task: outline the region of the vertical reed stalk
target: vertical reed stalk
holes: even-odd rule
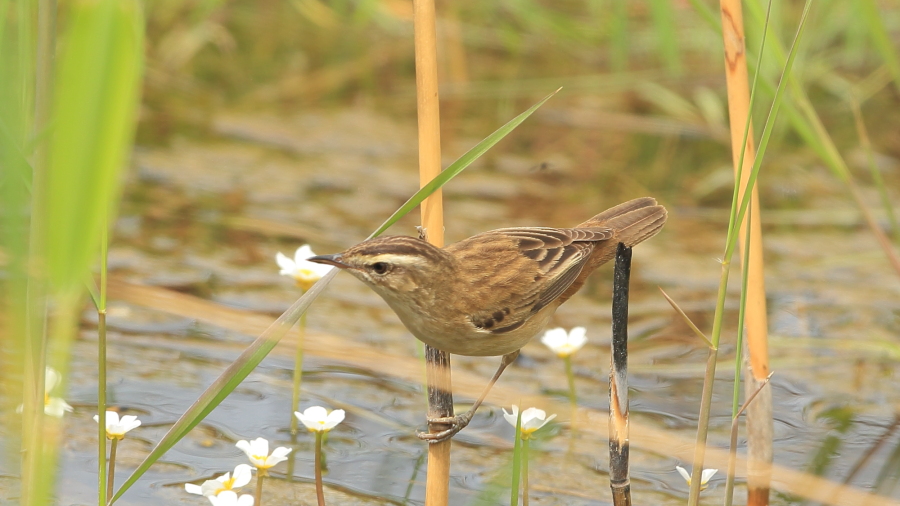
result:
[[[415,49],[420,186],[424,186],[441,172],[439,97],[437,67],[435,8],[433,0],[413,0]],[[450,365],[450,358],[448,353],[426,346],[426,366],[429,400],[428,417],[433,418],[453,416]],[[429,450],[426,483],[426,506],[445,506],[448,502],[451,440],[429,445]],[[438,247],[443,247],[442,190],[437,190],[421,204],[422,226],[429,242]],[[437,424],[429,424],[428,430],[433,433],[445,429]]]
[[[612,315],[611,361],[609,383],[609,447],[610,467],[609,476],[614,506],[631,506],[629,467],[629,410],[627,372],[627,338],[628,304],[632,249],[620,243],[617,249],[615,264]]]
[[[744,137],[745,125],[749,125],[750,97],[743,20],[740,0],[720,0],[725,56],[732,152],[734,169],[739,181],[739,196],[745,196],[755,157],[755,150],[751,124]],[[749,235],[748,257],[741,247],[741,261],[747,264],[747,293],[745,311],[746,339],[749,356],[745,385],[746,395],[758,391],[769,374],[767,339],[767,322],[761,225],[758,190],[753,186],[749,210],[741,222],[739,238],[743,247]],[[772,460],[772,439],[773,435],[771,390],[766,389],[747,411],[748,449],[748,506],[768,505],[770,473],[769,467]],[[695,466],[693,472],[698,482],[702,467]],[[743,203],[738,199],[738,208]],[[750,220],[751,215],[757,219]]]

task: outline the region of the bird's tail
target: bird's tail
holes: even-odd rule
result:
[[[586,228],[605,227],[616,231],[612,241],[616,243],[623,242],[627,247],[632,247],[650,238],[658,233],[665,224],[667,217],[667,212],[665,208],[657,203],[654,198],[645,197],[636,199],[620,204],[601,213],[581,224],[576,228]]]

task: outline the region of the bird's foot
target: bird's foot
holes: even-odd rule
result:
[[[417,432],[417,437],[422,440],[426,441],[431,444],[443,442],[450,439],[469,424],[474,414],[471,410],[460,415],[449,417],[428,418],[427,421],[430,427],[434,424],[441,424],[450,426],[446,429],[435,433],[427,432]]]

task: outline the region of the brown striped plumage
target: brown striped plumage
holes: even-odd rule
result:
[[[626,202],[601,213],[574,228],[562,229],[539,227],[506,228],[482,233],[440,249],[420,239],[406,236],[385,236],[366,241],[335,255],[320,255],[309,260],[341,267],[367,284],[384,299],[414,336],[433,347],[450,353],[473,356],[504,356],[500,367],[481,397],[466,414],[430,422],[450,423],[450,428],[435,434],[418,434],[432,443],[446,440],[467,425],[474,413],[504,369],[530,339],[543,330],[558,307],[576,293],[591,272],[614,257],[619,242],[631,247],[655,235],[666,222],[667,211],[650,197]]]
[[[666,210],[650,197],[630,201],[610,209],[573,228],[561,229],[538,227],[507,228],[482,233],[440,249],[420,239],[406,236],[385,236],[363,242],[337,255],[324,255],[313,260],[342,267],[368,285],[383,297],[413,334],[427,344],[451,353],[474,356],[498,356],[516,351],[543,329],[558,306],[575,294],[592,271],[613,257],[618,242],[633,246],[655,235],[666,221]],[[375,272],[374,266],[387,268],[385,273]]]

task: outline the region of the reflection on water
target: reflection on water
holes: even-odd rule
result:
[[[201,144],[185,141],[168,148],[138,149],[109,260],[114,276],[192,294],[228,306],[252,310],[274,318],[299,295],[288,279],[279,276],[273,257],[309,241],[318,253],[340,250],[364,238],[416,189],[414,127],[361,109],[337,114],[310,114],[291,119],[233,115],[217,121],[218,141]],[[892,422],[898,400],[896,362],[900,354],[892,340],[899,326],[898,285],[866,231],[782,225],[766,229],[776,447],[776,462],[797,469],[817,469],[839,482]],[[689,440],[694,435],[706,351],[656,291],[660,285],[704,328],[709,328],[718,276],[724,212],[696,213],[662,199],[671,211],[667,230],[635,250],[630,367],[632,419]],[[423,504],[425,445],[413,433],[424,426],[424,397],[420,383],[394,378],[388,363],[381,370],[349,367],[339,362],[306,357],[301,408],[316,404],[347,410],[347,420],[328,436],[326,494],[331,504]],[[120,445],[118,478],[124,479],[176,419],[254,336],[112,300],[110,314],[110,404],[140,416],[144,424]],[[222,405],[160,461],[118,504],[202,504],[202,499],[185,494],[182,486],[230,471],[245,458],[234,442],[259,437],[294,448],[292,478],[281,463],[265,487],[267,504],[313,504],[313,436],[302,431],[292,443],[289,431],[292,354],[275,351]],[[566,226],[644,191],[598,192],[585,186],[585,174],[560,150],[550,150],[551,164],[509,147],[494,152],[445,189],[448,242],[503,225]],[[538,442],[530,469],[535,504],[597,504],[596,491],[607,491],[605,441],[562,424],[555,437]],[[308,328],[398,356],[415,357],[417,345],[382,300],[350,276],[341,275],[311,309]],[[450,504],[493,504],[506,502],[512,431],[496,410],[484,409],[454,443]],[[76,410],[68,420],[69,438],[63,455],[62,504],[90,504],[95,496],[95,352],[94,322],[87,312],[81,340],[76,343],[69,398]],[[605,268],[555,316],[554,325],[588,327],[589,345],[573,358],[580,404],[601,410],[607,406],[609,268]],[[681,462],[664,453],[632,450],[632,491],[638,504],[682,504],[687,489],[673,468]],[[535,340],[499,382],[524,396],[544,394],[564,401],[566,384],[562,363]],[[724,447],[729,429],[734,328],[724,333],[709,441]],[[899,438],[892,434],[853,480],[856,485],[871,486],[890,460]],[[454,369],[488,379],[496,365],[496,359],[454,357]],[[724,478],[721,472],[705,495],[713,502],[722,493]],[[415,217],[406,217],[391,233],[414,234]],[[728,306],[734,310],[738,286],[735,272]],[[457,394],[458,404],[473,401]],[[775,505],[793,500],[778,496]]]

